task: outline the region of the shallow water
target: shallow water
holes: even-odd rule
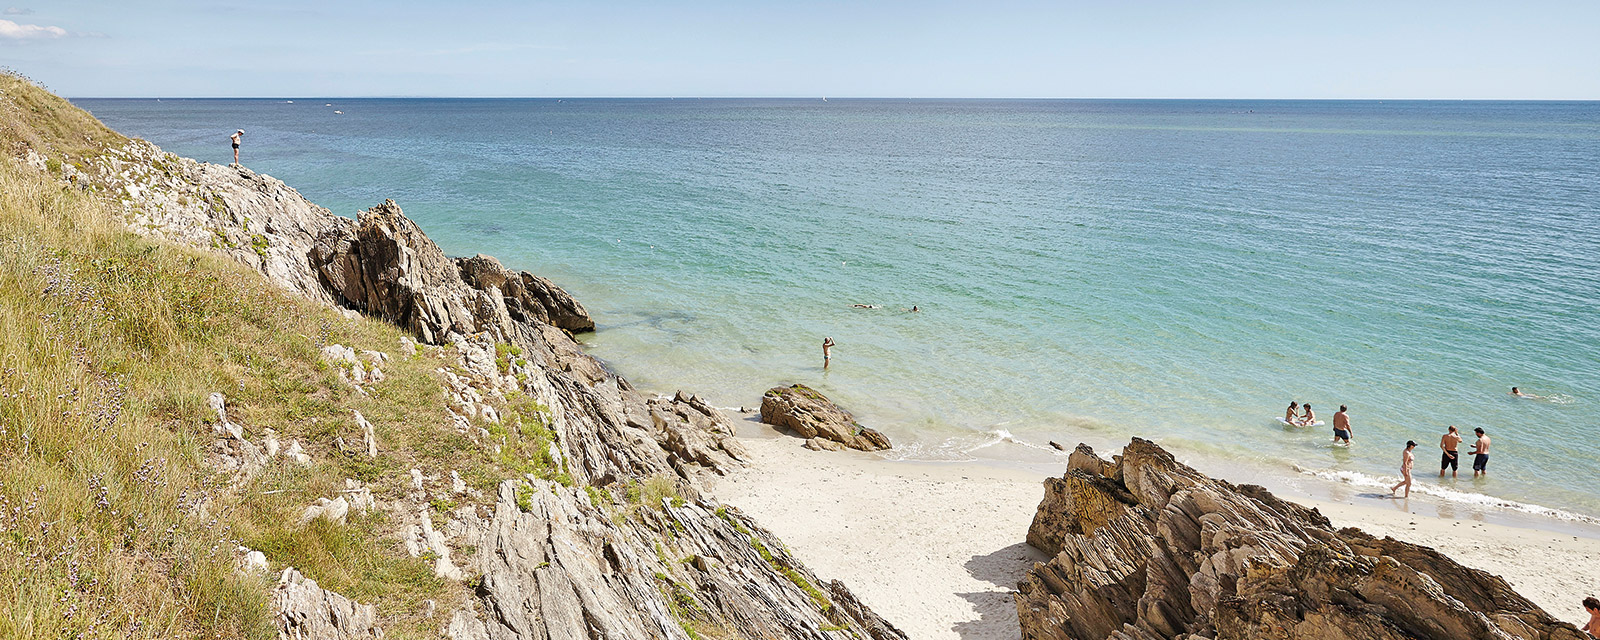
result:
[[[1443,500],[1531,503],[1600,517],[1600,457],[1587,450],[1600,397],[1600,103],[1175,101],[633,100],[264,100],[78,100],[113,127],[187,156],[226,163],[228,132],[245,127],[244,161],[344,215],[393,197],[451,254],[482,252],[553,278],[583,300],[601,325],[587,343],[643,389],[697,391],[723,407],[754,406],[766,387],[794,381],[814,385],[890,435],[904,457],[1054,460],[1046,441],[1112,446],[1141,434],[1223,468],[1235,464],[1369,485],[1395,474],[1404,440],[1418,440],[1418,478]],[[1436,443],[1446,424],[1485,428],[1495,439],[1491,478],[1436,482]],[[1328,429],[1286,428],[1273,420],[1290,400],[1312,403],[1323,421],[1347,403],[1357,431],[1353,447],[1331,447]],[[833,366],[822,369],[820,341],[835,338]],[[1560,402],[1512,399],[1512,384]]]

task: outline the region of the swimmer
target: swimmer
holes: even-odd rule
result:
[[[1540,396],[1521,392],[1518,387],[1512,387],[1510,393],[1515,397],[1530,399],[1544,399]]]
[[[1292,425],[1297,425],[1299,424],[1297,415],[1296,415],[1299,404],[1297,401],[1291,401],[1287,409],[1283,421]]]
[[[861,304],[852,304],[851,307],[858,309],[876,309],[880,308],[880,305],[865,304]]]
[[[830,337],[825,337],[822,347],[824,358],[824,369],[828,368],[831,359],[830,350],[835,344],[834,340]]]

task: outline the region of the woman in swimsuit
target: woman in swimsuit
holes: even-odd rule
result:
[[[1316,421],[1316,417],[1310,404],[1306,403],[1303,407],[1304,413],[1301,420],[1301,425],[1313,425]]]
[[[1286,413],[1283,419],[1285,423],[1294,424],[1299,424],[1296,413],[1299,406],[1298,401],[1292,401],[1288,406]]]

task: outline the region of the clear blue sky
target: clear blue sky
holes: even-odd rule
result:
[[[68,96],[748,96],[1408,98],[1600,99],[1600,3],[1593,0],[1494,2],[1101,1],[821,2],[577,2],[308,0],[184,1],[0,0],[0,61]]]

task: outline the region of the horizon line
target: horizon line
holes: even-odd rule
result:
[[[391,95],[325,96],[192,96],[160,95],[138,96],[72,96],[67,99],[118,100],[352,100],[387,99],[528,100],[807,100],[815,101],[834,100],[948,100],[1045,101],[1270,101],[1293,102],[1583,102],[1600,102],[1600,98],[1410,98],[1401,97],[1367,98],[1244,97],[1087,97],[1008,96],[986,97],[960,96],[691,96],[607,96],[603,95],[581,96],[410,95],[395,94]]]

